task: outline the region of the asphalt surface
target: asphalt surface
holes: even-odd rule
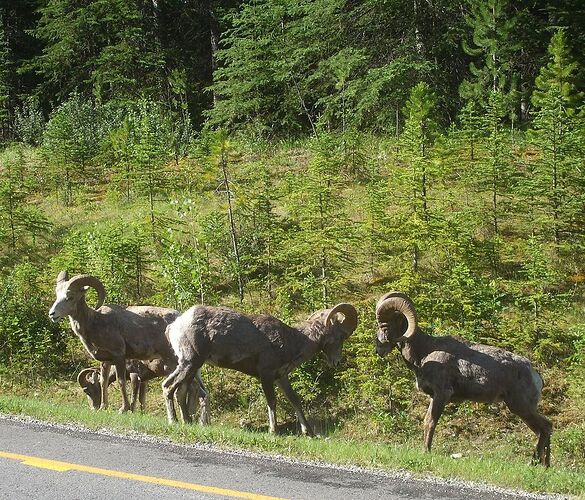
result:
[[[193,446],[181,446],[139,437],[126,437],[89,431],[78,428],[0,416],[0,499],[18,500],[23,499],[98,499],[108,498],[173,499],[196,498],[200,499],[245,498],[260,500],[262,496],[292,499],[338,500],[343,499],[467,499],[475,497],[484,500],[522,498],[537,498],[531,495],[515,494],[489,488],[483,489],[448,482],[415,480],[405,475],[394,475],[301,463],[242,452],[225,452]]]

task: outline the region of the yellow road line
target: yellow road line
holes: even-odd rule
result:
[[[202,485],[194,483],[184,482],[161,478],[129,473],[70,463],[30,456],[0,451],[0,457],[19,461],[23,464],[52,470],[61,472],[72,471],[78,471],[105,476],[155,484],[225,496],[253,500],[285,500],[283,498],[267,496],[241,491]]]

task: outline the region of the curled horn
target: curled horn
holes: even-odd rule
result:
[[[95,378],[97,371],[95,368],[86,368],[81,370],[78,375],[77,380],[80,386],[85,387],[90,384],[95,384],[96,378]]]
[[[376,306],[376,311],[378,308],[385,300],[394,296],[396,296],[396,294],[400,294],[400,292],[393,291],[385,293],[382,297],[381,296],[378,300]],[[402,295],[406,297],[403,293]]]
[[[98,370],[94,368],[87,368],[80,371],[77,378],[78,382],[90,401],[93,409],[99,409],[101,402],[101,383],[100,385]]]
[[[382,296],[378,302],[376,308],[376,318],[379,326],[387,322],[387,315],[392,312],[398,312],[404,315],[408,324],[407,329],[402,336],[392,340],[397,342],[406,340],[414,334],[417,328],[418,324],[416,313],[413,302],[408,296],[400,292],[389,292]]]
[[[66,281],[69,279],[67,271],[61,271],[58,275],[56,282],[58,284]]]
[[[323,314],[323,310],[319,310],[314,312],[310,315],[309,315],[305,321],[308,322],[312,322],[314,321]]]
[[[79,288],[85,286],[89,286],[93,288],[97,291],[98,295],[98,301],[94,309],[98,309],[103,305],[105,298],[106,293],[103,285],[99,279],[93,276],[89,275],[77,275],[70,279],[68,283],[68,287],[75,287]]]
[[[348,303],[340,303],[333,307],[329,312],[326,317],[325,324],[331,323],[335,321],[337,313],[341,313],[344,317],[344,318],[340,325],[343,330],[349,335],[357,328],[358,322],[358,315],[357,311],[353,305]]]

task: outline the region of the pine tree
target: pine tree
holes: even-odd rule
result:
[[[572,233],[583,229],[583,225],[578,222],[584,199],[583,194],[584,181],[580,169],[583,159],[582,139],[579,130],[583,119],[578,109],[583,102],[583,93],[578,91],[576,85],[577,64],[572,60],[567,45],[564,30],[557,30],[552,37],[548,50],[549,61],[541,69],[536,81],[536,87],[531,100],[537,109],[530,136],[533,143],[540,151],[529,187],[540,216],[537,220],[550,235],[556,245]]]
[[[238,184],[239,211],[241,219],[241,236],[240,241],[244,252],[243,264],[246,274],[246,281],[252,285],[257,283],[270,300],[274,298],[277,279],[283,265],[279,249],[282,243],[283,234],[282,217],[275,212],[275,204],[278,196],[272,172],[270,166],[264,162],[252,162],[241,172]]]
[[[165,193],[170,183],[169,177],[166,173],[166,164],[171,155],[170,142],[171,130],[168,119],[158,103],[142,100],[136,113],[131,117],[134,121],[132,128],[134,135],[132,147],[133,168],[129,167],[132,171],[129,175],[134,176],[136,190],[147,197],[149,210],[152,238],[156,241],[159,228],[166,228],[169,221],[158,214],[155,208],[157,198],[160,194]]]
[[[236,275],[238,284],[238,289],[240,302],[243,302],[244,296],[244,291],[243,272],[241,262],[236,225],[234,217],[233,194],[230,184],[230,177],[228,172],[229,162],[230,146],[226,136],[220,132],[217,141],[212,150],[212,154],[214,157],[220,172],[223,187],[226,198],[230,233],[233,251]]]
[[[289,125],[289,90],[286,83],[289,76],[288,59],[283,57],[283,31],[285,27],[285,20],[289,14],[290,2],[286,0],[259,0],[243,4],[241,9],[233,18],[233,27],[224,37],[225,48],[218,51],[217,58],[221,64],[214,76],[215,82],[212,89],[217,98],[215,106],[210,112],[211,123],[215,125],[230,126],[234,127],[245,123],[254,127],[262,133],[269,132],[271,128]]]
[[[356,231],[343,206],[342,189],[345,183],[341,173],[343,168],[343,145],[329,134],[320,134],[312,143],[313,154],[307,170],[303,175],[292,175],[288,180],[286,204],[290,217],[295,224],[296,231],[287,231],[287,240],[283,243],[282,259],[288,262],[289,281],[285,285],[288,302],[283,306],[290,307],[295,299],[303,301],[307,309],[315,309],[327,306],[331,298],[339,288],[343,275],[342,270],[351,265],[353,258],[348,251],[348,245],[355,241]],[[295,296],[294,290],[301,296]]]
[[[363,240],[367,243],[367,250],[363,254],[372,279],[374,278],[376,270],[381,262],[385,259],[389,252],[390,230],[391,225],[389,211],[392,200],[389,187],[390,181],[381,173],[381,166],[378,161],[370,163],[366,186],[367,196],[363,202],[364,216],[360,229],[364,236]]]
[[[516,186],[518,174],[513,161],[509,130],[505,124],[507,111],[505,94],[498,91],[494,92],[490,91],[486,105],[485,113],[481,118],[480,123],[482,140],[478,145],[478,153],[476,161],[470,163],[468,168],[462,172],[466,179],[466,183],[475,195],[470,204],[476,215],[476,223],[484,228],[483,232],[486,236],[483,242],[486,257],[489,261],[492,273],[497,276],[499,269],[501,236],[503,225],[509,214],[510,200]]]
[[[0,6],[0,143],[5,141],[9,138],[10,118],[10,87],[9,82],[10,60],[10,51],[6,34],[5,19],[5,9]]]
[[[490,93],[499,92],[504,96],[507,108],[512,110],[514,106],[516,79],[513,63],[513,57],[519,46],[514,40],[513,30],[517,21],[515,16],[511,15],[507,0],[468,0],[470,11],[466,18],[467,23],[473,30],[472,45],[463,39],[463,48],[466,53],[479,59],[481,65],[471,62],[469,68],[473,79],[467,79],[461,84],[460,92],[464,99],[474,101],[483,107],[487,108]]]
[[[45,215],[33,204],[28,203],[29,197],[35,188],[34,181],[26,168],[25,152],[22,145],[16,145],[4,150],[0,155],[0,238],[1,246],[9,251],[3,257],[16,257],[19,250],[36,247],[38,236],[45,234],[51,226]]]
[[[471,100],[464,105],[459,114],[460,126],[458,130],[458,134],[461,140],[462,145],[469,148],[469,161],[475,161],[477,153],[477,144],[484,133],[481,126],[481,118],[478,109],[478,104]]]
[[[57,188],[63,186],[63,201],[66,206],[71,206],[73,199],[73,188],[76,183],[86,179],[90,162],[99,153],[100,143],[102,138],[97,110],[93,102],[74,92],[70,98],[54,111],[47,125],[43,139],[43,148],[46,153],[48,161],[55,171],[57,177],[60,181]]]
[[[321,62],[318,69],[312,78],[330,82],[334,91],[318,100],[317,105],[323,110],[319,120],[320,125],[330,130],[335,128],[345,134],[348,127],[348,123],[352,118],[354,113],[356,88],[354,82],[356,75],[362,72],[366,59],[365,51],[349,48],[341,50],[336,54]]]
[[[42,88],[62,100],[75,91],[88,95],[95,94],[100,101],[135,99],[141,95],[159,98],[163,95],[163,75],[164,59],[160,45],[156,40],[157,32],[153,24],[155,19],[152,10],[152,2],[138,2],[126,0],[90,0],[79,5],[69,0],[49,0],[40,7],[40,20],[34,31],[37,37],[45,42],[42,53],[31,62],[30,66],[43,77]]]
[[[506,111],[503,93],[495,91],[490,93],[484,125],[487,131],[487,143],[486,147],[487,155],[480,167],[479,176],[480,185],[490,194],[490,217],[493,234],[497,237],[500,233],[500,219],[502,215],[502,208],[500,204],[502,198],[510,188],[510,182],[512,178],[511,165],[508,159],[509,144],[507,144],[507,134],[503,123]]]
[[[127,204],[131,201],[131,195],[133,184],[135,179],[134,166],[131,156],[133,151],[133,139],[135,135],[134,127],[136,126],[135,121],[126,116],[119,127],[111,131],[108,138],[108,142],[109,146],[108,151],[112,159],[112,166],[114,170],[113,180],[118,181],[122,187]]]
[[[230,170],[235,151],[226,131],[221,129],[204,135],[199,142],[200,149],[198,153],[202,162],[208,171],[212,172],[218,183],[217,193],[221,194],[226,202],[221,204],[226,208],[224,214],[215,213],[218,226],[224,226],[225,221],[223,217],[227,216],[227,227],[216,228],[216,233],[228,235],[230,243],[228,249],[219,243],[216,248],[222,259],[226,262],[227,272],[236,279],[240,304],[244,299],[245,287],[239,229],[239,223],[236,219],[235,193],[232,176]],[[218,237],[218,241],[222,238]]]
[[[401,140],[402,147],[401,154],[408,169],[408,179],[406,188],[408,193],[408,218],[407,227],[409,227],[412,256],[412,269],[415,273],[418,269],[421,243],[430,236],[429,232],[431,219],[431,211],[429,193],[429,178],[431,174],[432,166],[430,150],[437,134],[437,126],[433,118],[433,113],[435,105],[435,97],[427,83],[421,82],[413,87],[404,110],[406,121]]]

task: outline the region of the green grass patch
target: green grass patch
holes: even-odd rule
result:
[[[97,412],[77,403],[52,401],[39,397],[33,399],[14,395],[0,394],[0,413],[15,415],[24,415],[51,422],[80,424],[89,429],[96,430],[105,428],[123,434],[134,432],[167,439],[177,443],[210,443],[222,449],[236,448],[271,454],[279,454],[305,460],[321,461],[338,465],[354,465],[392,471],[408,471],[418,476],[427,475],[478,482],[535,492],[555,493],[585,497],[585,470],[554,466],[547,470],[539,466],[528,466],[528,458],[516,453],[512,446],[493,449],[467,449],[464,442],[461,448],[466,450],[462,458],[454,459],[445,450],[445,445],[440,445],[430,454],[422,453],[420,444],[413,441],[390,443],[377,443],[345,438],[334,433],[331,437],[311,439],[294,435],[272,435],[262,432],[247,431],[223,424],[207,426],[177,424],[169,426],[161,415],[120,413],[111,410]],[[574,430],[566,437],[573,445],[578,439],[578,431]]]

